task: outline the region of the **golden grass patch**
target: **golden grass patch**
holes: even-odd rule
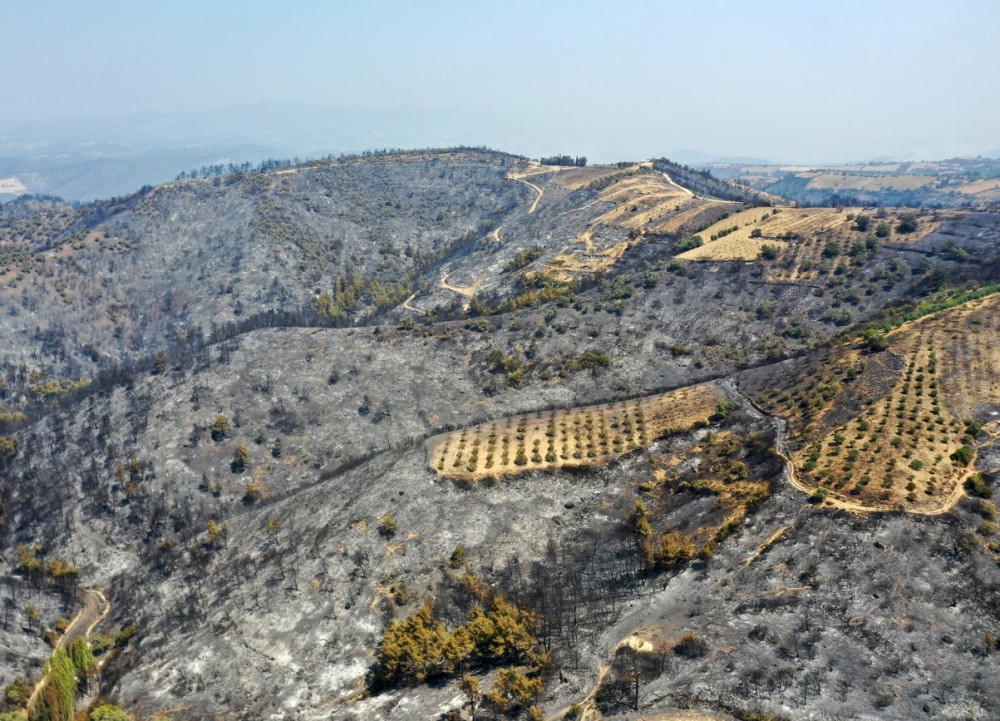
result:
[[[804,173],[802,177],[810,177],[807,189],[826,190],[858,190],[871,191],[894,190],[914,190],[932,185],[937,182],[937,178],[925,175],[904,175],[898,176],[819,172],[814,173]]]
[[[933,512],[946,507],[970,468],[950,458],[965,443],[966,421],[984,406],[1000,406],[1000,355],[995,340],[1000,334],[1000,297],[993,296],[907,324],[889,334],[890,351],[905,361],[889,391],[857,416],[795,452],[792,457],[801,481],[815,488],[823,488],[836,499],[877,510],[900,507],[913,512]]]
[[[674,215],[650,226],[650,231],[661,234],[669,234],[681,232],[687,228],[695,228],[702,225],[701,216],[715,212],[716,207],[713,203],[692,197],[688,197]]]
[[[1000,179],[984,179],[957,187],[955,190],[964,194],[971,195],[993,196],[1000,195]]]
[[[620,402],[522,415],[445,434],[431,441],[429,463],[439,476],[468,481],[514,474],[522,471],[599,465],[636,450],[648,447],[657,438],[666,434],[690,429],[696,421],[707,421],[724,397],[715,384],[702,384],[671,392]]]
[[[679,254],[677,258],[695,261],[725,261],[740,260],[749,261],[757,259],[761,254],[764,244],[780,248],[787,246],[787,242],[778,240],[750,237],[750,229],[741,229],[721,239]]]

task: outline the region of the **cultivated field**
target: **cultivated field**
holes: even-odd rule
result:
[[[935,177],[924,175],[899,175],[895,176],[885,175],[838,173],[819,172],[821,173],[806,173],[801,176],[811,178],[808,185],[809,189],[818,189],[843,191],[858,190],[877,191],[889,189],[894,190],[910,190],[930,186],[937,182]]]
[[[1000,196],[1000,180],[996,179],[983,179],[954,188],[959,192],[964,194],[978,197],[984,199],[995,199]]]
[[[528,470],[597,465],[638,449],[647,447],[657,438],[672,432],[688,430],[698,421],[707,421],[724,397],[714,384],[702,384],[671,392],[628,401],[523,415],[456,431],[430,440],[430,465],[440,476],[463,480],[475,480],[512,474]]]
[[[889,394],[846,423],[834,429],[819,441],[803,447],[792,458],[802,482],[825,489],[834,496],[876,508],[900,506],[913,510],[936,510],[946,505],[964,471],[964,466],[954,462],[948,457],[961,447],[964,425],[941,403],[942,347],[936,334],[910,331],[898,336],[892,350],[904,357],[905,367]]]
[[[573,244],[546,264],[548,268],[567,277],[580,273],[600,272],[616,263],[627,249],[628,244],[617,239],[618,235],[604,234],[614,242],[602,242],[601,227],[614,226],[636,229],[648,226],[679,211],[683,206],[692,202],[692,196],[682,189],[668,183],[662,174],[645,172],[635,175],[626,175],[604,189],[596,200],[588,204],[611,203],[613,207],[589,222],[585,231],[575,238]],[[592,178],[589,182],[607,177],[613,173],[585,174],[583,168],[568,173],[558,180],[565,187],[583,187],[585,179]],[[623,173],[641,170],[644,165],[637,165],[618,172]],[[703,201],[694,200],[695,204],[702,205]]]
[[[789,234],[799,237],[815,234],[846,222],[845,213],[830,209],[753,208],[724,218],[698,233],[705,244],[680,254],[678,258],[689,260],[725,261],[736,260],[753,260],[758,258],[765,243],[780,249],[789,245],[784,238]],[[759,237],[751,237],[755,230],[761,231]]]
[[[856,347],[842,347],[814,357],[803,369],[777,367],[782,378],[762,378],[757,381],[760,391],[771,381],[777,386],[759,400],[767,411],[790,420],[792,438],[799,446],[790,454],[799,482],[816,491],[816,500],[826,497],[852,508],[878,510],[897,508],[920,513],[936,513],[951,506],[960,496],[960,485],[969,475],[974,456],[953,455],[964,447],[975,447],[973,419],[991,433],[1000,417],[1000,355],[995,342],[1000,332],[1000,297],[992,296],[906,324],[888,335],[889,351],[868,355]]]

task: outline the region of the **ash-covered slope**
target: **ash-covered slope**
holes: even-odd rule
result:
[[[657,162],[586,168],[550,167],[503,155],[469,152],[378,157],[168,186],[84,210],[38,200],[2,208],[12,225],[4,243],[50,255],[12,255],[2,320],[10,358],[3,401],[31,407],[30,419],[0,408],[0,555],[5,614],[0,633],[0,680],[39,673],[50,651],[42,636],[77,611],[84,590],[103,588],[111,609],[94,633],[126,632],[100,672],[100,690],[145,718],[167,708],[171,718],[430,718],[462,706],[457,678],[445,675],[429,685],[366,686],[383,630],[433,596],[435,613],[451,628],[468,618],[471,585],[494,589],[538,614],[537,637],[554,661],[537,703],[548,716],[583,700],[610,716],[627,713],[633,699],[614,669],[602,694],[591,694],[597,672],[632,635],[666,653],[660,674],[639,689],[642,712],[679,707],[812,716],[951,715],[959,705],[988,714],[998,706],[987,679],[997,668],[985,634],[993,633],[999,577],[983,522],[990,507],[969,498],[944,517],[853,518],[812,505],[783,479],[782,423],[758,412],[726,377],[834,342],[855,343],[849,328],[953,286],[997,282],[997,215],[920,213],[916,231],[900,232],[902,214],[885,212],[860,231],[854,209],[795,214],[791,208],[748,210],[736,187],[687,187],[683,169]],[[638,396],[713,380],[729,402],[679,432],[589,469],[571,467],[466,485],[439,478],[428,463],[427,439],[485,421]],[[677,259],[692,235],[731,222],[740,230],[782,228],[772,253],[744,260],[712,244],[741,235],[711,231],[704,261]],[[34,368],[96,370],[107,361],[87,355],[85,339],[102,342],[109,359],[149,357],[103,383],[69,390]],[[648,509],[652,547],[636,531],[636,500]],[[986,438],[977,461],[985,472],[1000,464]],[[498,668],[485,663],[467,669],[492,685]],[[84,293],[116,295],[116,303],[83,303]],[[19,332],[47,318],[52,332]],[[256,317],[247,327],[210,325]],[[906,660],[907,647],[934,660]],[[870,243],[878,222],[892,228]],[[688,632],[705,642],[680,645]],[[865,668],[838,668],[859,657]]]

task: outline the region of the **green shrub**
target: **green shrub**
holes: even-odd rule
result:
[[[966,490],[972,495],[984,499],[988,499],[992,497],[994,491],[981,474],[974,474],[966,481],[965,486]]]
[[[483,333],[491,330],[491,322],[486,318],[476,318],[466,321],[465,328],[474,332]]]
[[[688,658],[698,658],[707,654],[709,650],[708,644],[695,632],[689,632],[683,636],[681,640],[673,649],[675,654]]]
[[[910,213],[902,215],[896,229],[899,233],[911,233],[917,230],[918,222],[916,214]]]
[[[211,430],[212,439],[217,442],[220,442],[231,435],[231,429],[227,416],[219,414],[213,423]]]
[[[862,334],[862,338],[866,344],[869,351],[876,352],[885,351],[888,347],[888,342],[885,335],[882,331],[873,328],[867,330]]]
[[[24,677],[18,676],[9,684],[5,687],[4,697],[7,703],[16,707],[21,707],[27,704],[31,694],[31,688],[27,681]]]
[[[398,529],[398,525],[394,515],[390,511],[380,518],[377,525],[380,535],[390,539],[395,536]]]
[[[826,500],[829,494],[828,489],[822,487],[818,487],[808,498],[809,502],[815,504],[819,504]]]
[[[963,446],[950,455],[950,459],[957,464],[963,466],[968,466],[974,456],[974,449],[968,446]]]
[[[517,253],[513,259],[503,266],[502,272],[512,272],[524,268],[542,255],[542,250],[537,246],[533,246],[527,250]]]
[[[699,247],[700,247],[705,243],[700,235],[694,235],[685,238],[677,242],[674,247],[675,252],[679,253]]]
[[[111,636],[100,634],[94,634],[91,638],[91,647],[94,654],[97,655],[103,654],[115,645],[115,639]]]
[[[88,721],[129,721],[129,716],[124,710],[117,706],[112,704],[102,704],[92,710],[88,716]]]
[[[449,559],[449,564],[454,570],[465,566],[468,560],[468,555],[466,549],[461,545],[457,545],[453,551]]]

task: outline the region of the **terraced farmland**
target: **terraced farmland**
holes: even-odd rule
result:
[[[798,447],[790,454],[800,484],[814,491],[814,501],[829,498],[830,502],[861,510],[903,509],[919,513],[936,513],[953,505],[961,493],[960,485],[970,474],[981,429],[993,434],[1000,419],[1000,355],[995,342],[1000,332],[1000,296],[993,295],[909,323],[888,334],[888,351],[865,355],[858,346],[834,348],[809,359],[801,368],[794,364],[752,379],[748,390],[769,413],[789,419],[792,438]]]
[[[689,204],[701,206],[706,204],[681,188],[667,182],[662,174],[650,172],[651,163],[643,163],[619,171],[623,177],[609,184],[596,199],[584,207],[599,204],[614,204],[611,208],[588,223],[587,228],[575,238],[573,243],[547,263],[547,267],[565,279],[606,269],[618,261],[628,247],[628,243],[618,240],[615,234],[601,234],[601,227],[616,226],[633,230],[656,224]],[[599,182],[612,179],[614,173],[597,174],[580,169],[571,171],[554,181],[566,188],[577,189],[586,180]]]
[[[904,357],[905,367],[889,394],[848,422],[834,429],[819,441],[805,446],[792,456],[802,480],[843,499],[862,503],[873,508],[899,506],[921,511],[934,510],[945,506],[966,468],[949,457],[961,447],[966,426],[942,404],[940,386],[942,374],[942,345],[936,333],[915,330],[900,336],[892,349]]]
[[[665,434],[689,429],[697,422],[707,420],[725,398],[715,384],[703,384],[666,393],[628,401],[522,415],[453,432],[430,440],[430,465],[440,476],[469,481],[518,473],[527,470],[548,469],[569,466],[590,466],[604,463],[628,453],[648,446],[657,438]]]

